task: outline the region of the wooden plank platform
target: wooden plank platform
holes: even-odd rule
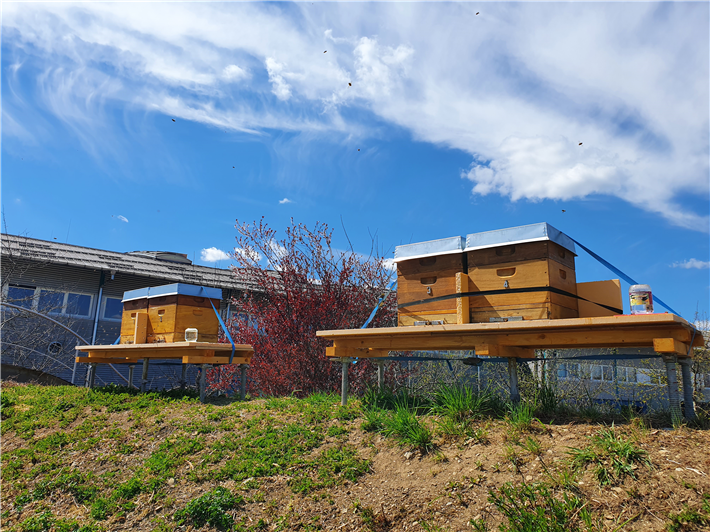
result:
[[[77,356],[75,361],[86,363],[134,363],[139,360],[152,359],[181,359],[183,363],[204,364],[228,364],[232,349],[231,344],[221,343],[187,342],[177,342],[173,343],[124,344],[112,345],[91,345],[77,346],[76,351],[87,354],[87,356]],[[233,364],[249,364],[253,353],[253,346],[239,344],[235,346]]]
[[[334,341],[333,347],[327,350],[327,356],[336,358],[355,357],[367,358],[378,356],[384,351],[442,350],[476,350],[478,354],[526,358],[532,355],[532,350],[554,348],[633,347],[653,347],[658,352],[687,356],[692,340],[693,346],[699,347],[703,345],[703,336],[690,323],[677,315],[667,314],[628,315],[550,320],[531,320],[491,323],[455,324],[362,329],[318,331],[316,336]]]

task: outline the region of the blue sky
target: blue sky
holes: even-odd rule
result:
[[[278,230],[292,219],[309,225],[321,220],[336,230],[335,246],[347,247],[341,219],[357,252],[369,253],[372,234],[388,257],[401,244],[545,221],[586,245],[642,283],[687,318],[710,310],[709,3],[195,3],[2,3],[2,209],[6,232],[115,251],[168,250],[186,253],[198,263],[228,267],[230,259],[212,260],[234,251],[235,219],[246,222],[263,217]],[[609,279],[615,276],[581,252],[576,264],[578,281]]]

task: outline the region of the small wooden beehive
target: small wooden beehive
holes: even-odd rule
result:
[[[171,343],[184,341],[185,329],[195,327],[198,331],[198,341],[214,343],[218,342],[219,322],[215,310],[219,311],[222,290],[179,283],[173,284],[126,292],[123,299],[124,307],[121,331],[121,343],[135,343],[135,328],[140,314],[146,314],[145,343]]]
[[[465,272],[465,256],[463,252],[464,241],[462,237],[450,238],[400,246],[395,248],[395,259],[397,270],[398,326],[414,325],[418,322],[430,322],[457,323],[457,299],[434,300],[439,297],[449,295],[456,292],[456,274]]]
[[[545,222],[531,225],[467,235],[465,249],[467,262],[469,286],[462,290],[470,293],[485,292],[489,294],[468,297],[470,323],[487,322],[502,319],[557,319],[578,317],[577,286],[575,272],[575,252],[574,241]]]

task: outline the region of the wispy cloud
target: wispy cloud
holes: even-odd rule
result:
[[[121,215],[117,215],[115,216],[119,221],[127,223],[130,221],[127,218]]]
[[[694,269],[706,269],[710,268],[710,261],[703,261],[693,258],[680,262],[676,262],[671,265],[675,268]]]
[[[281,200],[280,199],[279,204],[288,204],[293,203],[293,201],[287,198],[285,198]]]
[[[225,129],[260,134],[273,129],[326,135],[330,138],[378,134],[373,123],[394,125],[409,132],[415,139],[463,151],[471,156],[471,165],[462,172],[474,195],[499,195],[513,201],[583,198],[593,195],[613,196],[661,216],[677,225],[703,231],[709,230],[707,206],[688,207],[683,197],[708,195],[709,101],[708,3],[580,3],[564,4],[489,3],[479,17],[471,4],[320,4],[317,17],[309,3],[278,6],[253,3],[26,4],[9,2],[3,9],[3,43],[11,65],[24,65],[11,75],[36,84],[39,104],[64,122],[87,147],[115,149],[105,133],[104,106],[117,105],[149,110]],[[12,126],[6,132],[19,140],[37,137],[39,132],[12,114],[22,104],[11,91],[3,102],[3,120]]]
[[[202,249],[201,254],[201,260],[204,262],[208,262],[212,263],[224,260],[229,260],[230,258],[229,254],[215,247],[208,248]]]

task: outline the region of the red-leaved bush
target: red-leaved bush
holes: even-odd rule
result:
[[[314,229],[292,222],[280,240],[275,231],[262,220],[251,224],[236,223],[237,232],[233,271],[239,282],[247,288],[241,297],[231,302],[238,315],[228,325],[235,343],[252,344],[256,350],[249,369],[249,392],[255,395],[305,395],[318,391],[337,391],[340,385],[341,366],[326,359],[325,348],[331,343],[316,336],[316,331],[323,330],[360,328],[365,322],[394,275],[382,257],[375,254],[365,257],[352,251],[339,251],[332,248],[332,231],[325,223],[316,223]],[[362,360],[350,365],[349,375],[353,392],[372,381],[375,368],[368,360]],[[396,326],[396,293],[389,293],[369,327]],[[221,380],[231,373],[226,368],[221,371]],[[391,381],[394,371],[393,367],[386,376]]]

